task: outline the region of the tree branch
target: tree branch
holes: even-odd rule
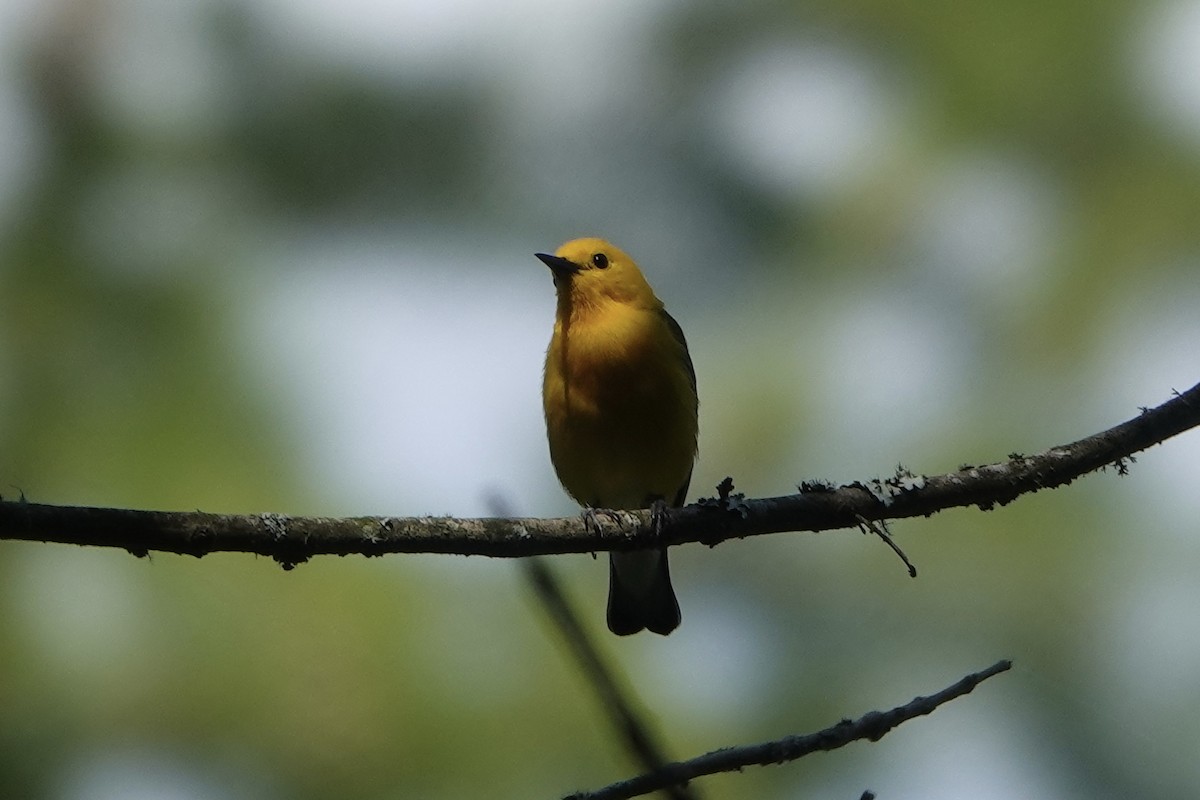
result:
[[[819,482],[803,483],[796,495],[750,500],[732,493],[732,482],[723,482],[720,495],[677,510],[656,530],[647,510],[630,514],[638,523],[631,529],[610,525],[599,531],[577,518],[535,519],[420,517],[295,517],[278,514],[232,515],[44,505],[18,501],[0,501],[0,538],[123,548],[140,557],[153,550],[198,556],[217,551],[248,552],[269,556],[288,567],[320,554],[376,556],[394,552],[468,554],[505,557],[631,549],[698,541],[712,546],[728,539],[789,531],[817,531],[856,527],[864,521],[926,516],[947,508],[973,505],[987,511],[1026,493],[1067,484],[1082,475],[1112,465],[1123,474],[1132,455],[1200,424],[1200,388],[1199,384],[1167,402],[1109,430],[1031,456],[1013,455],[1006,461],[935,476],[920,476],[901,469],[891,478],[861,481],[838,487]]]
[[[970,692],[983,681],[1011,668],[1011,661],[1003,660],[984,670],[966,676],[953,685],[931,696],[916,698],[907,704],[884,712],[873,711],[854,721],[844,720],[836,725],[813,734],[793,736],[760,744],[727,748],[711,752],[687,761],[670,764],[657,771],[609,785],[593,792],[583,792],[570,795],[564,800],[624,800],[705,775],[738,770],[748,766],[777,764],[797,759],[815,751],[836,749],[857,740],[877,741],[901,723],[932,712],[941,705]]]

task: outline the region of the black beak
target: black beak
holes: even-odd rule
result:
[[[535,256],[551,269],[556,279],[563,278],[568,278],[579,271],[580,267],[570,260],[553,255],[542,253],[535,253]]]

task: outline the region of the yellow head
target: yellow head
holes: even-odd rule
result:
[[[535,255],[552,270],[560,302],[575,308],[600,306],[607,302],[626,303],[648,308],[660,308],[661,304],[634,261],[624,252],[610,243],[598,238],[580,238],[565,243],[552,255],[541,253]]]

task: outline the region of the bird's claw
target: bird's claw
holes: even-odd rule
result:
[[[662,528],[669,519],[669,506],[664,499],[659,498],[653,501],[650,507],[651,525],[656,536],[661,535]]]
[[[600,521],[601,515],[608,518],[610,524],[615,525],[617,531],[626,530],[636,532],[640,526],[640,521],[637,516],[627,511],[621,510],[585,507],[581,515],[588,531],[600,535],[606,534],[605,524]]]

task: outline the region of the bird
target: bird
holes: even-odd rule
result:
[[[665,309],[633,259],[616,246],[600,238],[580,238],[566,242],[552,254],[534,253],[552,271],[556,294],[556,313],[543,376],[543,405],[551,460],[561,484],[586,511],[651,509],[654,520],[661,520],[666,508],[684,505],[698,448],[698,397],[695,371],[681,326]],[[610,553],[607,624],[612,633],[623,636],[646,630],[665,636],[679,626],[682,617],[671,582],[666,547]]]

